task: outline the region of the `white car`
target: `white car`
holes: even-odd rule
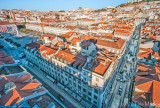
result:
[[[119,89],[119,91],[122,91],[122,86],[120,86]]]

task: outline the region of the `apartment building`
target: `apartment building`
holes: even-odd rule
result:
[[[39,24],[31,23],[27,23],[26,25],[26,29],[28,29],[40,32],[46,33],[50,33],[59,34],[69,32],[70,30],[56,26],[45,24]]]
[[[99,35],[91,36],[84,35],[80,38],[83,40],[87,40],[92,39],[94,40],[96,45],[99,50],[103,50],[113,53],[117,55],[123,55],[124,52],[126,47],[126,41],[120,38],[119,38],[112,36],[106,36],[108,35],[97,36]]]
[[[118,57],[116,55],[108,53],[108,51],[101,51],[97,49],[96,41],[94,39],[84,40],[78,41],[80,40],[76,39],[74,40],[81,44],[79,44],[82,50],[76,49],[78,47],[70,47],[73,46],[73,45],[62,42],[58,42],[53,46],[54,45],[49,46],[45,46],[37,42],[27,44],[25,47],[25,51],[26,55],[28,61],[35,65],[40,69],[49,75],[61,84],[69,94],[71,90],[73,92],[74,92],[76,96],[74,97],[81,97],[80,102],[83,104],[88,103],[97,107],[101,107],[103,99],[105,93],[106,95],[107,87],[108,83],[117,66],[118,61]]]
[[[11,33],[12,32],[16,32],[17,28],[15,24],[14,23],[10,23],[5,21],[1,22],[0,23],[0,32],[7,32]]]

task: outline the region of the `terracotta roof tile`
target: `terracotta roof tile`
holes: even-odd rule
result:
[[[15,23],[11,23],[6,21],[2,21],[1,23],[0,21],[0,25],[4,25],[13,24]]]
[[[157,74],[160,74],[160,66],[156,66],[155,69]]]
[[[96,38],[97,42],[97,43],[95,44],[100,45],[112,48],[121,49],[125,41],[122,39],[120,38],[116,41],[110,41],[97,39]]]
[[[71,41],[72,46],[73,45],[74,45],[78,44],[76,43],[81,41],[80,40],[79,38],[73,38]]]
[[[4,53],[6,52],[0,51],[0,61],[2,65],[3,63],[6,64],[11,64],[15,63],[13,57],[12,57],[8,55]]]
[[[55,55],[53,55],[59,58],[68,62],[71,62],[74,58],[75,56],[71,54],[66,52],[63,50],[61,51],[60,51]]]
[[[131,32],[129,31],[119,30],[115,30],[115,33],[124,33],[129,34]]]
[[[25,74],[20,77],[16,78],[17,79],[13,82],[18,83],[22,83],[27,80],[33,78],[33,76],[29,73],[27,73]]]
[[[19,90],[24,91],[31,91],[35,89],[42,84],[40,83],[33,83],[31,82],[29,83]]]
[[[7,78],[8,77],[3,77],[0,81],[0,91],[2,91],[2,87],[7,83],[9,82]]]
[[[61,36],[59,37],[70,38],[71,36],[67,34],[62,34],[58,36]]]
[[[156,81],[153,81],[153,85],[152,94],[152,104],[155,104],[155,106],[160,107],[160,82]]]
[[[96,59],[92,60],[91,63],[87,63],[86,67],[85,68],[101,75],[103,75],[104,74],[110,65],[111,63],[112,62],[106,59],[108,58],[98,55]],[[91,64],[92,67],[91,68],[87,65],[90,64]]]
[[[11,106],[15,104],[16,103],[17,103],[22,99],[18,92],[17,93],[16,89],[12,89],[11,91],[0,98],[0,106],[6,106],[11,105]]]
[[[151,91],[152,81],[150,81],[145,83],[135,86],[137,87],[135,88],[138,88],[146,92],[150,93],[151,92],[150,89]]]
[[[80,38],[84,40],[88,40],[92,37],[90,36],[84,35]]]
[[[49,55],[56,53],[57,51],[51,48],[48,48],[46,54]]]
[[[41,22],[47,22],[48,23],[57,21],[56,17],[55,19],[47,18],[45,18],[47,19],[43,18],[42,17]]]
[[[43,45],[41,43],[39,49],[40,52],[48,49],[49,48]]]

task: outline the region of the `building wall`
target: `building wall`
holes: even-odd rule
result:
[[[28,29],[41,32],[48,33],[61,34],[63,34],[68,32],[71,30],[67,30],[62,28],[61,30],[61,28],[46,26],[34,24],[26,24],[26,29]]]
[[[53,58],[52,61],[50,61],[42,57],[40,57],[42,56],[36,53],[38,52],[33,52],[26,50],[25,49],[26,56],[29,62],[32,62],[33,64],[38,66],[40,70],[44,71],[45,72],[53,78],[57,80],[60,83],[78,95],[82,97],[83,100],[90,102],[95,105],[98,105],[99,103],[99,101],[100,91],[90,86],[88,86],[88,83],[83,80],[81,80],[81,76],[83,76],[84,77],[82,73],[84,73],[84,70],[78,70],[68,65],[67,64],[66,62],[57,58]],[[86,75],[89,79],[88,74],[88,73],[86,73]],[[79,75],[77,74],[80,73]]]

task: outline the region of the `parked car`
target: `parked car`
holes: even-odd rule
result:
[[[122,91],[118,91],[117,94],[121,96]]]
[[[122,91],[122,86],[120,86],[118,91]]]

